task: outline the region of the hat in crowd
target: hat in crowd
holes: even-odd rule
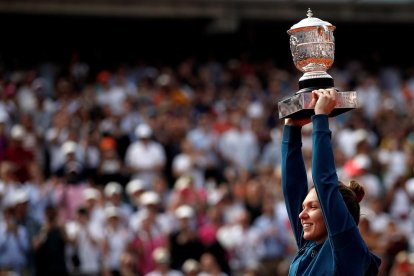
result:
[[[19,140],[23,139],[23,138],[26,134],[25,128],[21,125],[17,124],[12,127],[10,134],[12,139]]]
[[[94,199],[96,200],[100,198],[100,193],[97,189],[89,187],[87,188],[85,188],[83,192],[83,198],[86,200]]]
[[[119,217],[120,213],[119,209],[115,206],[111,206],[113,205],[105,207],[104,214],[105,212],[105,217],[108,219],[112,217]]]
[[[188,205],[181,205],[175,210],[175,214],[177,218],[181,219],[188,218],[192,218],[194,216],[194,212],[193,208]]]
[[[143,205],[155,205],[159,203],[160,202],[160,198],[158,194],[156,192],[152,191],[145,191],[140,197],[140,203]]]
[[[166,264],[170,263],[170,254],[168,250],[164,247],[158,247],[153,251],[152,256],[155,262],[158,263]]]
[[[69,140],[63,143],[61,148],[62,152],[65,156],[72,153],[75,153],[77,149],[77,143],[73,141]]]
[[[132,195],[136,192],[145,190],[144,182],[140,179],[134,179],[130,181],[129,181],[126,186],[126,191],[128,195]]]
[[[5,200],[5,205],[9,207],[13,207],[19,204],[25,203],[29,202],[29,195],[27,191],[23,189],[18,189],[14,191],[13,191],[8,199],[9,200]]]
[[[174,189],[179,190],[177,191],[182,190],[187,188],[191,186],[192,181],[191,177],[186,175],[182,175],[184,176],[180,176],[175,182],[174,185]]]
[[[405,186],[406,190],[410,196],[414,197],[414,178],[411,178],[406,181]]]
[[[139,138],[150,138],[152,135],[152,130],[148,124],[142,123],[137,126],[135,130],[135,135]]]
[[[171,82],[171,76],[167,74],[161,74],[156,80],[156,84],[160,86],[166,86],[170,84]]]
[[[122,187],[120,183],[112,181],[112,182],[107,183],[104,189],[104,195],[107,197],[112,196],[114,194],[121,194],[122,192]]]
[[[367,130],[363,129],[358,129],[354,131],[353,134],[352,138],[353,138],[355,145],[356,145],[361,142],[367,140],[369,137],[369,132]]]
[[[188,259],[183,263],[182,267],[182,271],[186,273],[197,272],[200,270],[200,263],[196,260],[192,259]]]

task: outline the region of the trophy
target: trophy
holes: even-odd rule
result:
[[[310,106],[312,98],[312,91],[316,89],[334,88],[334,83],[333,79],[326,71],[333,65],[335,48],[333,32],[335,28],[331,23],[313,17],[312,11],[308,8],[307,17],[291,27],[287,32],[290,36],[290,48],[294,63],[297,69],[304,73],[299,80],[299,90],[293,95],[278,102],[279,118],[309,118],[314,114],[314,110]],[[356,91],[339,92],[337,88],[337,103],[333,111],[329,116],[333,117],[358,107]]]

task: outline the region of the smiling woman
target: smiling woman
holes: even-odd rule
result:
[[[369,251],[358,229],[360,210],[359,203],[364,195],[363,189],[357,182],[351,181],[349,186],[345,185],[338,181],[331,142],[331,133],[329,126],[328,115],[336,105],[336,93],[334,89],[312,91],[313,99],[311,104],[315,111],[315,115],[310,119],[286,119],[283,133],[282,148],[282,185],[288,214],[299,250],[290,267],[289,275],[377,275],[381,260]],[[308,192],[308,186],[304,160],[302,154],[301,127],[312,121],[313,125],[312,132],[312,173],[314,185]]]
[[[299,216],[303,229],[303,236],[305,240],[314,240],[318,243],[322,242],[326,239],[327,233],[321,208],[320,207],[317,195],[315,189],[311,189],[305,199],[303,203],[303,209]]]

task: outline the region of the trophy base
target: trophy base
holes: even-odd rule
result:
[[[308,92],[302,92],[302,90],[298,91],[292,96],[288,98],[282,100],[278,102],[279,119],[286,118],[293,118],[298,119],[309,118],[316,113],[314,113],[314,109],[309,107],[312,99],[312,89]],[[356,91],[344,91],[342,92],[337,92],[337,96],[336,98],[337,102],[336,106],[333,110],[329,116],[334,117],[358,107],[357,99],[357,95]]]
[[[299,89],[298,93],[305,92],[310,92],[317,89],[322,89],[334,87],[334,82],[332,78],[330,77],[324,77],[322,78],[316,78],[302,79],[302,77],[299,81]]]

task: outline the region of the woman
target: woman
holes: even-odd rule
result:
[[[352,182],[350,186],[346,186],[338,181],[330,138],[331,134],[329,127],[328,116],[336,105],[336,91],[332,89],[319,89],[312,92],[312,99],[311,106],[315,109],[315,114],[311,119],[313,124],[312,137],[312,173],[314,185],[308,192],[306,171],[301,149],[301,127],[310,122],[310,119],[286,119],[283,133],[282,148],[282,183],[285,200],[291,224],[299,251],[290,265],[289,275],[377,275],[381,260],[370,252],[360,234],[357,226],[359,221],[359,203],[364,194],[363,188],[356,182]]]

